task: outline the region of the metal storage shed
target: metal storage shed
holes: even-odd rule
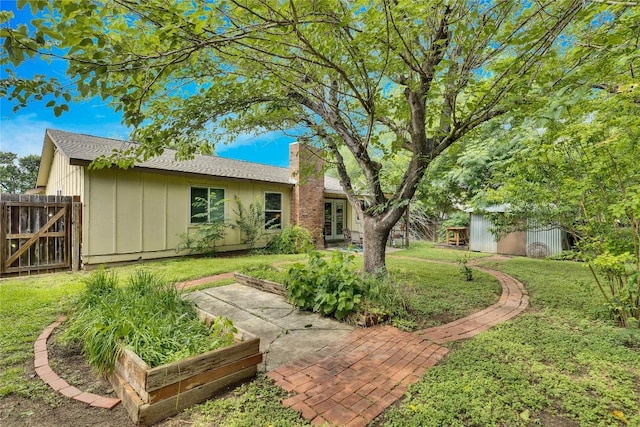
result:
[[[471,251],[542,258],[559,254],[563,249],[562,244],[564,232],[560,227],[553,225],[542,226],[529,223],[526,231],[514,232],[508,234],[497,240],[495,235],[491,231],[493,224],[488,216],[471,211],[469,247]],[[498,205],[483,209],[487,213],[502,213],[509,209],[507,205]]]

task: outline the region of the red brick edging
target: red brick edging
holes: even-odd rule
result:
[[[112,409],[121,402],[120,399],[112,398],[81,391],[75,387],[70,385],[53,371],[49,365],[47,345],[47,341],[53,330],[61,324],[67,318],[64,316],[60,316],[57,321],[48,326],[40,335],[34,344],[34,365],[37,375],[55,391],[75,400],[86,403],[93,407]]]
[[[175,284],[177,290],[181,290],[188,289],[197,286],[205,284],[218,280],[228,279],[234,277],[234,272],[228,272],[227,273],[223,273],[211,276],[206,276],[201,278],[188,281],[180,282]]]
[[[506,321],[518,315],[528,307],[528,294],[521,282],[506,274],[495,270],[475,266],[474,268],[489,274],[497,278],[502,287],[502,294],[498,302],[487,308],[452,322],[438,326],[415,332],[422,337],[439,344],[470,338],[498,324]]]

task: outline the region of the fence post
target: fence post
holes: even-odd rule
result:
[[[81,243],[82,221],[82,205],[79,196],[73,196],[73,199],[71,213],[71,244],[72,249],[71,253],[72,271],[76,272],[80,270],[81,260]]]
[[[5,260],[8,254],[7,245],[7,240],[6,236],[8,227],[5,202],[0,201],[0,275],[5,272]]]

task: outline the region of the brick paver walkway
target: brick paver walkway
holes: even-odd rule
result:
[[[433,366],[447,353],[447,349],[415,335],[390,326],[382,326],[356,330],[345,340],[338,345],[327,349],[320,355],[304,358],[276,369],[267,374],[286,390],[298,394],[283,401],[283,405],[291,407],[316,424],[328,422],[337,425],[364,426],[404,394],[408,385],[416,383],[429,367]]]
[[[303,417],[317,424],[327,423],[342,426],[365,426],[392,404],[402,397],[408,386],[418,381],[428,368],[436,364],[449,350],[438,344],[472,337],[499,323],[515,317],[528,306],[528,297],[523,285],[512,277],[498,271],[473,266],[478,269],[496,277],[502,286],[502,295],[497,303],[483,310],[448,324],[411,333],[403,332],[391,326],[386,326],[354,330],[346,340],[320,354],[298,360],[271,371],[267,375],[293,396],[282,401],[283,405],[299,411]]]

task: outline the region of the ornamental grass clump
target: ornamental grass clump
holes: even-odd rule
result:
[[[124,286],[119,286],[116,276],[101,269],[91,274],[86,281],[86,288],[78,302],[77,311],[72,315],[68,327],[62,337],[63,343],[80,345],[89,363],[101,373],[112,372],[116,360],[125,348],[130,348],[150,366],[154,367],[232,344],[236,330],[230,320],[218,317],[209,327],[201,322],[196,313],[192,303],[181,298],[175,287],[158,276],[141,270],[131,275]]]

